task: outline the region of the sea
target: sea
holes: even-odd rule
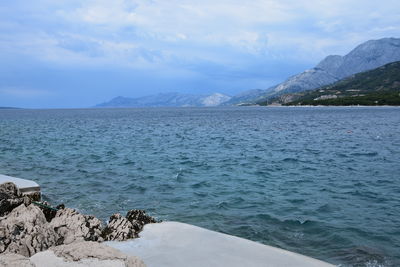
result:
[[[105,222],[114,212],[124,214],[131,209],[143,209],[159,220],[183,222],[296,252],[341,266],[356,266],[373,267],[400,266],[400,107],[221,107],[217,108],[175,108],[0,110],[0,173],[37,181],[41,185],[44,199],[55,205],[62,203],[83,213],[94,215]]]

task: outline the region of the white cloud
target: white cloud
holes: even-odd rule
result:
[[[382,0],[378,5],[375,1],[355,0],[280,0],[256,0],[245,2],[237,0],[205,0],[201,1],[173,0],[168,1],[160,0],[93,0],[75,1],[72,6],[69,1],[60,1],[56,4],[42,0],[40,10],[41,14],[47,14],[50,21],[58,26],[50,29],[48,20],[41,25],[37,17],[31,18],[36,26],[19,27],[20,32],[13,33],[11,37],[0,38],[0,47],[3,51],[12,50],[27,51],[19,53],[33,54],[37,57],[54,62],[89,64],[117,64],[149,68],[153,65],[174,64],[181,61],[203,61],[229,65],[246,55],[268,59],[295,60],[309,62],[315,62],[329,54],[343,54],[361,42],[368,40],[391,36],[400,36],[400,1]],[[4,19],[3,27],[13,28],[11,21]],[[244,64],[240,60],[235,64]]]
[[[329,54],[344,54],[364,41],[386,37],[400,37],[400,0],[292,0],[203,0],[199,1],[185,0],[41,0],[34,1],[15,0],[0,2],[0,58],[3,63],[1,73],[6,73],[0,84],[1,99],[23,99],[36,101],[36,96],[48,94],[43,89],[69,92],[74,92],[78,95],[87,90],[91,91],[90,97],[102,94],[97,90],[122,90],[118,95],[131,91],[156,92],[164,90],[202,90],[207,87],[233,94],[232,90],[243,90],[251,88],[265,88],[313,65]],[[56,73],[48,80],[48,73]],[[33,88],[24,88],[27,83]]]

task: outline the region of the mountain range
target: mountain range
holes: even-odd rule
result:
[[[324,59],[315,67],[293,76],[281,83],[259,93],[259,95],[245,102],[238,102],[233,104],[252,104],[265,102],[280,95],[297,92],[315,89],[327,85],[331,84],[354,74],[373,69],[395,61],[400,61],[400,38],[384,38],[377,40],[371,40],[359,45],[345,56],[331,55]]]
[[[400,38],[384,38],[377,40],[371,40],[361,44],[355,48],[345,56],[335,55],[328,56],[313,68],[293,76],[281,83],[271,87],[265,90],[261,89],[248,90],[231,97],[223,94],[217,93],[209,95],[179,94],[181,93],[166,93],[136,98],[117,97],[107,102],[98,105],[95,107],[195,107],[245,105],[264,104],[280,96],[315,89],[332,84],[352,75],[377,68],[389,63],[400,61]]]
[[[317,89],[300,92],[281,95],[274,99],[271,99],[270,103],[273,102],[286,105],[400,105],[400,61],[390,63],[372,70],[355,74],[330,85],[321,87]]]
[[[225,102],[229,101],[231,97],[229,96],[218,93],[216,93],[209,95],[196,95],[192,94],[170,93],[163,93],[161,94],[153,95],[136,98],[131,98],[119,96],[107,102],[99,104],[94,107],[100,108],[131,107],[210,107],[217,106]]]

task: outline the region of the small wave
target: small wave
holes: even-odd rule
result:
[[[317,208],[317,212],[320,213],[329,213],[333,211],[337,210],[340,208],[335,208],[328,204],[324,204]]]
[[[242,197],[238,196],[240,197],[235,197],[232,199],[231,200],[232,204],[236,205],[239,204],[244,203],[245,201]]]
[[[126,165],[124,166],[129,165],[134,165],[137,163],[135,161],[131,160],[127,160],[123,162],[119,165],[123,166]]]
[[[261,213],[263,214],[258,214],[255,216],[257,219],[266,220],[275,220],[273,219],[278,220],[276,219],[271,216],[267,214]]]
[[[285,158],[281,161],[286,162],[294,163],[299,162],[299,160],[294,158]]]
[[[270,223],[274,225],[279,225],[289,227],[300,226],[305,225],[310,226],[314,224],[316,222],[306,218],[288,219],[283,219],[279,218],[266,214],[257,214],[256,217],[257,219],[262,220],[268,221]]]
[[[391,180],[378,179],[377,181],[376,179],[376,183],[381,184],[393,184],[393,181]]]
[[[378,154],[378,152],[366,152],[364,153],[358,152],[354,153],[351,153],[351,156],[356,156],[356,157],[360,156],[373,157],[377,156]]]
[[[194,192],[195,195],[201,197],[207,197],[209,194],[205,192]]]
[[[305,199],[289,199],[291,200],[287,200],[291,203],[297,204],[300,203],[304,203],[305,201]]]
[[[396,266],[391,264],[384,255],[383,251],[371,247],[363,246],[355,246],[357,247],[352,247],[346,250],[344,250],[338,253],[341,260],[350,264],[350,266],[355,266],[376,267],[381,267]]]
[[[315,224],[315,222],[309,219],[305,218],[298,218],[296,219],[286,219],[282,221],[281,222],[282,225],[288,227],[297,227],[301,226],[302,227],[306,226],[309,227]]]
[[[304,171],[317,171],[318,169],[312,167],[306,166],[304,168],[303,166],[301,170]]]
[[[224,201],[221,202],[220,201],[217,205],[217,208],[220,209],[228,209],[229,207],[229,206],[228,202]]]
[[[96,161],[101,159],[101,156],[95,154],[91,154],[90,153],[89,158]]]
[[[211,186],[209,182],[205,181],[200,181],[202,182],[198,182],[191,185],[191,188],[198,189],[196,188],[209,187]]]
[[[161,184],[157,187],[157,191],[165,192],[168,191],[175,189],[175,187],[173,185],[169,184]]]
[[[129,192],[143,193],[147,191],[147,188],[143,187],[144,186],[139,186],[135,184],[130,184],[124,187],[123,188],[124,192],[125,190]]]

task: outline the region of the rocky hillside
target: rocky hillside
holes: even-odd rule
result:
[[[217,106],[225,102],[231,100],[229,96],[218,93],[216,93],[209,95],[179,94],[181,93],[164,93],[162,94],[153,95],[137,98],[117,97],[109,101],[95,106],[96,107],[105,108],[128,107],[208,107]]]
[[[318,89],[296,93],[282,95],[273,99],[271,99],[269,103],[273,102],[288,105],[400,105],[400,61],[396,62],[390,63],[381,67],[368,71],[356,74],[331,85],[322,87]],[[265,101],[263,104],[267,104]]]
[[[358,46],[345,56],[335,55],[328,56],[313,68],[291,77],[282,83],[265,90],[257,89],[245,91],[232,97],[217,93],[210,95],[202,95],[171,93],[165,93],[137,98],[117,97],[107,102],[100,104],[94,107],[199,107],[206,106],[249,105],[270,102],[280,96],[314,89],[334,83],[352,75],[380,67],[391,62],[400,61],[400,38],[384,38],[377,40],[370,40]]]
[[[252,90],[248,90],[240,93],[230,98],[231,99],[227,101],[222,103],[223,106],[240,105],[244,105],[254,103],[254,101],[265,94],[265,90],[259,89],[254,89]]]
[[[370,40],[358,46],[345,56],[333,55],[327,57],[323,60],[315,67],[293,76],[282,83],[265,90],[262,95],[251,99],[246,99],[246,103],[252,103],[265,102],[270,99],[281,95],[315,89],[327,85],[331,84],[351,75],[376,68],[392,62],[400,60],[400,38],[385,38],[377,40]]]

